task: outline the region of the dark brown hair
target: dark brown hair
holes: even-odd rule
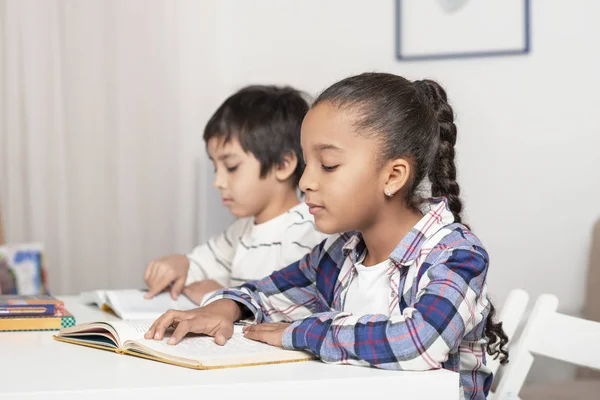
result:
[[[217,109],[208,122],[205,128],[203,137],[206,143],[213,138],[223,138],[227,143],[233,138],[238,139],[243,150],[252,153],[261,164],[260,178],[265,177],[275,165],[280,165],[287,154],[292,153],[297,157],[297,165],[293,175],[293,184],[297,186],[304,170],[305,166],[300,143],[300,135],[301,125],[309,106],[304,94],[293,88],[273,86],[254,85],[243,88],[231,96]]]

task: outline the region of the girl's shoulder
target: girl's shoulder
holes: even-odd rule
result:
[[[465,226],[458,223],[453,223],[443,228],[443,235],[437,243],[424,244],[423,249],[429,248],[430,252],[422,257],[417,264],[416,281],[419,287],[424,287],[432,280],[455,281],[459,286],[465,283],[472,286],[481,288],[489,267],[489,255],[478,237]]]
[[[458,223],[452,223],[441,230],[437,243],[433,244],[431,252],[427,258],[431,261],[450,256],[454,251],[470,251],[479,255],[489,262],[489,257],[488,253],[480,239],[465,225]]]

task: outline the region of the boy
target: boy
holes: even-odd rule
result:
[[[215,167],[215,179],[213,184],[220,193],[224,204],[238,220],[222,233],[185,255],[169,255],[150,262],[146,268],[145,281],[149,288],[146,298],[150,298],[170,287],[171,296],[175,298],[182,292],[199,305],[206,294],[224,287],[241,285],[247,281],[261,278],[299,259],[327,237],[317,231],[307,206],[298,199],[298,184],[305,166],[300,145],[300,128],[309,105],[299,92],[289,87],[261,86],[249,86],[234,94],[223,103],[207,123],[203,136],[209,156]]]

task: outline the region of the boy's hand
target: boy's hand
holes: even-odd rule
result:
[[[240,307],[234,300],[222,299],[203,307],[188,311],[182,311],[170,310],[157,319],[143,337],[147,339],[163,340],[165,330],[174,325],[175,329],[167,343],[173,345],[179,343],[187,333],[191,333],[206,334],[215,338],[215,342],[219,345],[224,345],[229,338],[233,335],[233,323],[241,318],[242,314]]]
[[[149,289],[144,297],[149,299],[160,293],[172,283],[170,293],[174,301],[181,293],[185,284],[189,267],[189,261],[187,257],[183,255],[170,255],[151,261],[147,266],[144,277],[145,282]]]
[[[200,305],[203,299],[206,294],[223,288],[219,283],[213,280],[202,280],[204,281],[195,282],[187,286],[183,290],[183,294],[191,300],[196,304]]]
[[[279,322],[281,323],[265,323],[247,326],[242,329],[245,337],[253,340],[262,342],[279,347],[283,347],[282,344],[283,334],[287,327],[289,327],[290,323]]]

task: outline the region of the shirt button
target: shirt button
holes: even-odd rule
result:
[[[391,298],[394,298],[395,297],[395,293],[393,292],[391,292],[390,295]]]

